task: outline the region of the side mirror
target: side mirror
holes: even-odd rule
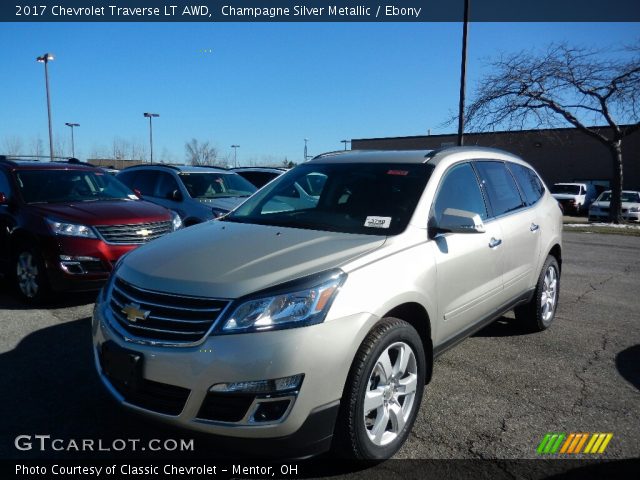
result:
[[[176,189],[171,192],[168,193],[167,196],[168,199],[176,201],[181,201],[183,200],[183,196],[181,192],[180,191]]]
[[[476,213],[452,208],[447,208],[444,211],[439,222],[435,226],[436,230],[441,232],[462,233],[483,233],[486,231],[480,215]]]
[[[9,202],[8,201],[7,197],[4,192],[0,192],[0,205],[5,205]]]
[[[140,198],[142,198],[143,197],[141,191],[139,189],[135,188],[133,188],[133,192]]]

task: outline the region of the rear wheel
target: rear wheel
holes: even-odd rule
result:
[[[542,269],[538,280],[533,298],[530,302],[515,309],[516,318],[526,323],[527,327],[535,331],[541,331],[547,329],[551,324],[555,317],[559,297],[560,283],[560,270],[557,260],[552,256],[548,256]]]
[[[44,263],[42,257],[36,248],[32,246],[28,246],[20,248],[14,257],[14,265],[15,285],[18,293],[22,300],[28,303],[35,304],[41,303],[47,298],[49,291],[49,287],[46,275]]]
[[[382,459],[389,458],[398,451],[408,436],[414,423],[423,394],[426,367],[424,351],[420,337],[414,328],[406,322],[395,318],[386,318],[370,332],[362,344],[353,363],[343,396],[335,446],[336,453],[350,458],[365,459]]]

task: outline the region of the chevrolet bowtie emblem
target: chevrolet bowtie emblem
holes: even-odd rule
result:
[[[151,312],[140,309],[140,305],[133,303],[131,303],[122,308],[121,312],[126,315],[128,321],[134,323],[147,319]]]
[[[150,230],[146,229],[142,229],[138,231],[136,231],[137,236],[138,235],[143,236],[145,237],[151,234],[153,232]]]

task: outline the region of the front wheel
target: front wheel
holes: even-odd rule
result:
[[[49,292],[49,285],[46,276],[44,262],[38,250],[34,247],[21,248],[14,257],[14,267],[15,283],[17,291],[23,301],[30,304],[39,304],[46,300]]]
[[[523,321],[531,330],[538,331],[542,331],[548,328],[552,323],[555,317],[559,297],[560,285],[560,270],[556,258],[552,256],[548,256],[539,276],[533,298],[530,302],[515,309],[516,319]]]
[[[426,366],[424,350],[420,337],[414,328],[406,322],[396,318],[384,318],[366,337],[354,359],[344,392],[337,432],[336,453],[350,458],[363,459],[382,459],[389,458],[398,451],[408,437],[416,417],[423,394]]]

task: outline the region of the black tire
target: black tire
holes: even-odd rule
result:
[[[516,319],[524,323],[527,329],[534,331],[542,331],[547,329],[552,323],[556,314],[560,290],[560,269],[556,258],[550,255],[546,260],[540,273],[533,298],[530,302],[515,309]],[[555,280],[555,286],[549,285],[550,278],[547,275],[552,275]],[[549,304],[550,293],[553,289],[553,297]]]
[[[45,263],[37,247],[30,245],[19,247],[13,256],[12,269],[12,275],[17,293],[21,300],[27,304],[36,305],[42,304],[49,298],[50,288],[45,268]]]
[[[420,336],[412,326],[403,320],[392,318],[385,318],[373,328],[361,345],[354,359],[344,390],[333,449],[335,454],[348,458],[375,460],[390,458],[400,449],[412,429],[422,398],[425,381],[426,364],[424,350]],[[365,413],[365,397],[368,393],[376,397],[368,405],[380,402],[382,405]],[[384,374],[383,362],[395,373],[387,378]],[[393,369],[402,366],[401,355],[407,355],[403,373]],[[383,359],[383,353],[391,361],[387,364]],[[389,416],[385,424],[385,415]],[[414,385],[416,390],[410,392]]]

